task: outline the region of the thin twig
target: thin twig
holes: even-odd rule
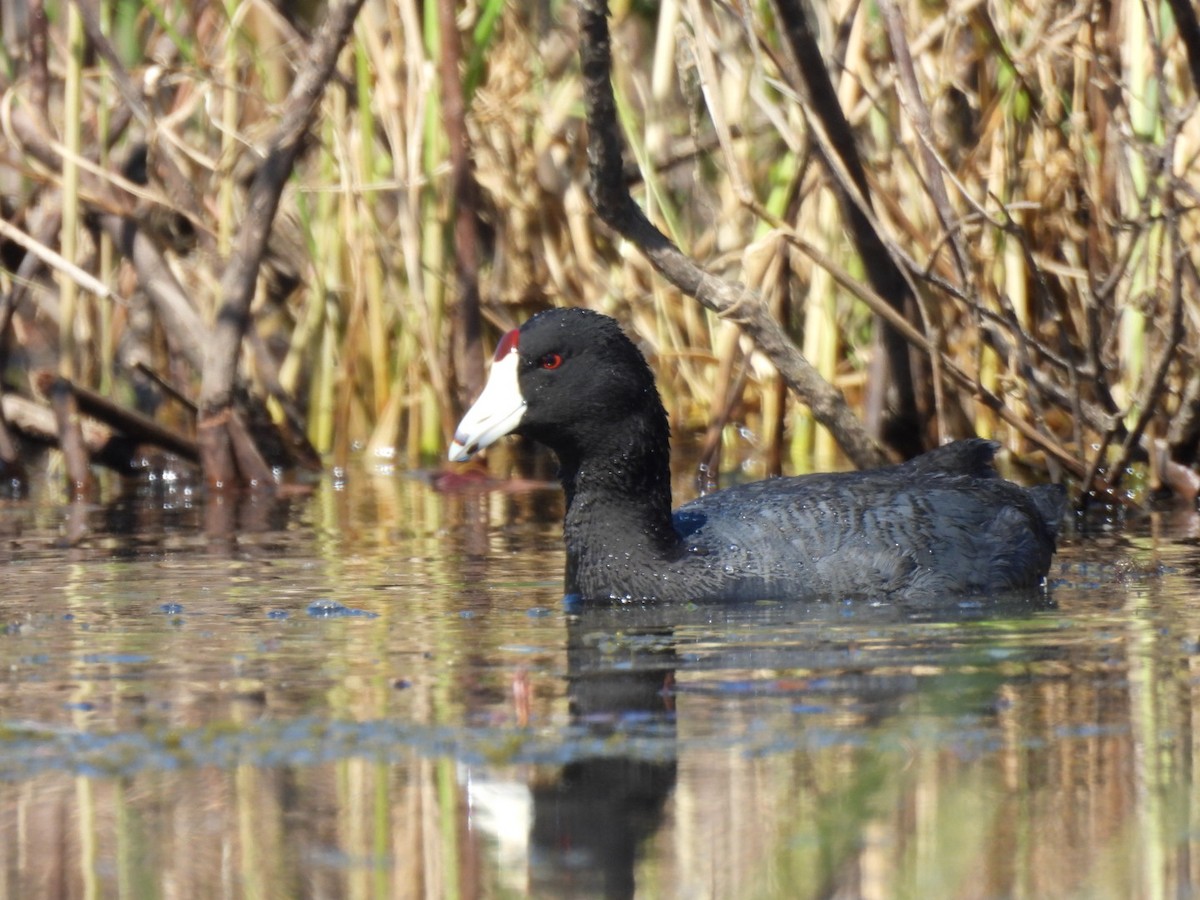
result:
[[[961,238],[961,231],[953,226],[955,217],[942,176],[942,166],[933,149],[934,139],[931,117],[920,90],[902,17],[894,0],[877,0],[888,35],[899,78],[901,103],[908,112],[916,134],[925,174],[925,182],[939,220],[950,241],[960,282],[966,288],[968,284],[969,272],[966,247]]]
[[[86,271],[75,265],[57,252],[6,221],[0,217],[0,237],[5,237],[26,250],[49,267],[68,277],[85,290],[103,299],[110,300],[124,306],[128,306],[128,301]]]
[[[888,304],[868,287],[855,279],[831,259],[797,233],[788,229],[781,231],[785,238],[819,266],[827,271],[841,287],[852,294],[883,319],[887,320],[902,338],[932,357],[937,354],[942,369],[948,377],[986,406],[994,411],[1005,421],[1064,465],[1069,471],[1078,476],[1084,473],[1083,464],[1047,432],[1039,430],[1006,406],[1001,398],[981,386],[977,378],[970,376],[929,338],[892,310]]]

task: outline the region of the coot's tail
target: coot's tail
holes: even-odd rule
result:
[[[1059,484],[1045,484],[1029,488],[1027,492],[1036,507],[1052,537],[1057,538],[1060,526],[1066,510],[1066,490],[1064,486]]]
[[[977,478],[991,479],[1000,477],[994,465],[994,455],[1001,445],[994,441],[978,438],[971,438],[946,444],[904,463],[902,467],[915,475],[941,473],[971,476]],[[1034,505],[1050,537],[1056,540],[1066,507],[1066,489],[1061,485],[1047,484],[1025,489],[1027,495]]]
[[[993,464],[995,454],[1001,445],[997,442],[980,438],[970,438],[952,442],[933,449],[902,464],[902,468],[916,474],[928,474],[939,473],[972,476],[978,478],[995,478],[999,475]]]

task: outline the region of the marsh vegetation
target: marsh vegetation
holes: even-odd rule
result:
[[[499,332],[547,304],[588,305],[618,315],[654,357],[678,435],[701,433],[710,465],[753,461],[768,472],[832,465],[835,440],[855,463],[903,455],[965,432],[998,437],[1027,465],[1129,504],[1128,479],[1195,499],[1199,398],[1195,262],[1200,32],[1190,3],[830,3],[811,10],[787,0],[734,7],[683,0],[617,6],[404,0],[347,4],[31,2],[4,6],[0,183],[5,392],[0,457],[19,476],[20,439],[48,440],[65,449],[69,484],[83,491],[91,458],[126,467],[150,446],[201,467],[210,484],[271,481],[293,468],[344,463],[359,451],[415,465],[437,458]],[[620,221],[632,209],[646,219],[643,232]]]

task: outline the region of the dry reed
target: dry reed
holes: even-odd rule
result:
[[[972,431],[996,436],[1023,458],[1042,448],[1048,465],[1111,487],[1127,463],[1150,460],[1183,493],[1196,455],[1198,404],[1186,394],[1197,339],[1196,216],[1200,130],[1186,49],[1167,10],[1132,1],[1119,4],[958,1],[936,5],[897,2],[898,32],[868,5],[836,1],[815,12],[827,64],[868,174],[872,222],[917,298],[909,321],[926,337],[912,355],[921,364],[926,443]],[[252,311],[261,350],[243,352],[243,370],[257,392],[271,396],[271,370],[305,416],[310,441],[342,465],[361,448],[414,466],[438,458],[461,403],[451,354],[455,269],[449,160],[436,75],[439,49],[434,0],[366,3],[287,192]],[[736,8],[667,0],[656,7],[622,7],[613,18],[614,78],[635,196],[668,235],[711,271],[755,285],[812,361],[862,411],[876,379],[876,311],[835,273],[864,271],[834,201],[835,181],[766,5]],[[724,422],[727,466],[830,466],[832,450],[755,350],[654,275],[643,258],[596,223],[587,206],[574,7],[555,4],[552,15],[492,0],[458,8],[464,95],[484,254],[479,278],[487,348],[499,332],[547,304],[587,305],[619,316],[654,358],[678,436]],[[39,162],[14,120],[39,120],[36,72],[19,22],[4,22],[2,215],[28,236],[47,215],[81,210],[80,226],[114,211],[155,237],[200,314],[209,318],[249,177],[313,23],[261,2],[220,4],[101,2],[101,21],[146,109],[118,134],[112,131],[123,100],[109,61],[88,55],[78,92],[71,91],[67,4],[51,3],[46,133],[63,149],[59,171]],[[146,385],[122,363],[121,344],[150,341],[145,357],[166,361],[163,327],[132,331],[132,315],[103,297],[72,304],[77,285],[44,271],[23,288],[6,383],[22,391],[46,344],[65,373],[126,401]],[[133,264],[100,231],[75,246],[69,217],[52,248],[123,295],[145,289]],[[198,372],[176,360],[163,373],[185,395],[196,396]],[[148,148],[143,188],[126,189],[136,148]],[[4,239],[5,289],[24,250]],[[195,195],[190,204],[165,172],[175,166]],[[71,171],[77,160],[93,162],[77,186]],[[912,68],[896,67],[901,40]]]

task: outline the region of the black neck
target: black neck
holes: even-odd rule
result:
[[[674,559],[680,551],[680,539],[673,526],[668,442],[669,437],[664,414],[637,417],[636,421],[606,430],[603,436],[592,435],[586,448],[558,446],[561,480],[566,496],[564,532],[568,556],[568,590],[596,590],[601,572],[613,572],[618,581],[620,570],[627,565],[635,569],[638,561],[660,561]]]

